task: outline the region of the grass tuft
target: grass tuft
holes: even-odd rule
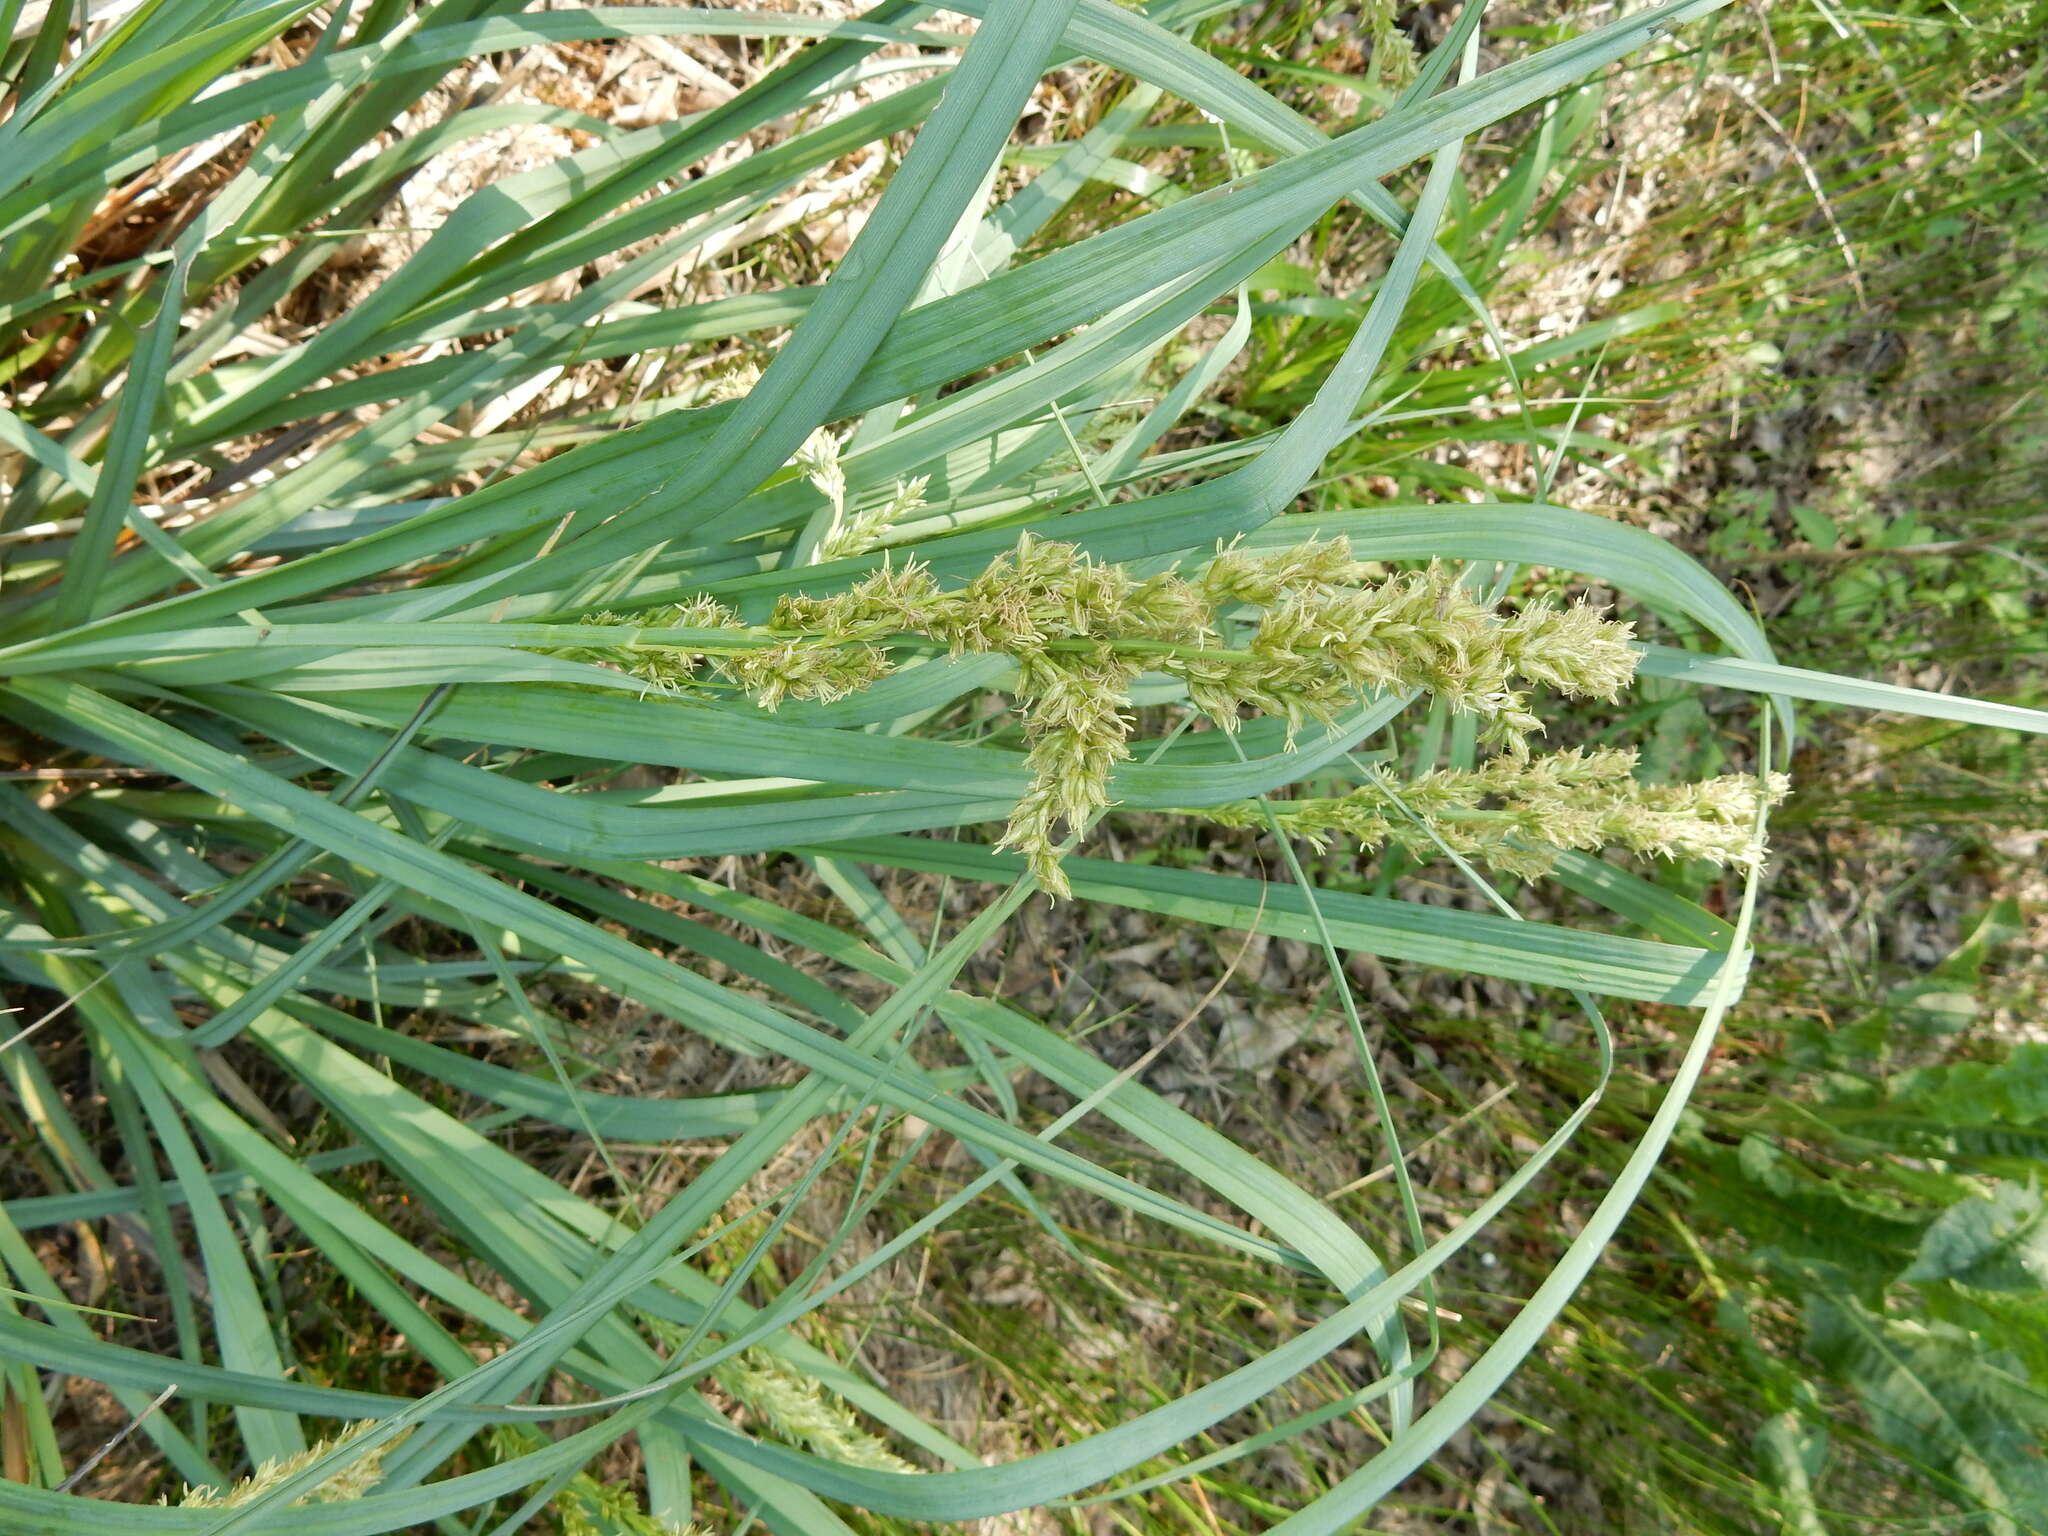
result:
[[[1190,1],[984,0],[959,24],[892,0],[851,16],[622,6],[531,13],[486,0],[327,6],[153,0],[77,27],[58,5],[0,53],[0,459],[1,970],[26,1010],[0,1043],[14,1162],[0,1225],[0,1529],[499,1532],[908,1529],[1116,1498],[1189,1526],[1348,1531],[1497,1406],[1674,1151],[1793,1210],[1833,1195],[1774,1150],[1701,1149],[1690,1104],[1752,966],[1778,735],[1802,698],[2041,734],[2036,707],[1781,662],[1749,606],[1673,539],[1561,504],[1610,446],[1587,381],[1552,372],[1656,323],[1649,310],[1511,344],[1498,316],[1555,202],[1581,186],[1598,82],[1705,61],[1724,0],[1675,0],[1590,25],[1493,29],[1476,4],[1418,56],[1394,6],[1369,8],[1370,58],[1326,69],[1308,20]],[[1043,915],[1039,896],[1310,945],[1386,1196],[1322,1195],[1148,1072],[1224,984],[1141,1053],[1095,1049],[1099,1012],[1025,1009],[980,968]],[[1992,1249],[2040,1203],[2010,1177],[1903,1217],[1857,1278],[1796,1255],[1765,1271],[1807,1297],[1812,1350],[1860,1395],[1874,1434],[2016,1522],[2030,1453],[2008,1432],[2037,1365],[1986,1354],[1973,1327],[2039,1266]],[[1352,985],[1383,956],[1532,1007],[1536,987],[1576,1001],[1572,1089],[1469,1200],[1446,1201],[1408,1170],[1423,1145]],[[1570,1167],[1606,1180],[1528,1287],[1468,1332],[1452,1284]],[[1612,1148],[1582,1134],[1618,1076],[1612,998],[1664,1004],[1674,1054]],[[634,48],[691,59],[705,105],[625,118],[603,94]],[[969,1313],[921,1301],[995,1231],[1032,1262]],[[1590,855],[1609,847],[1735,868],[1741,889],[1657,887]],[[1677,699],[1737,764],[1669,772],[1654,717]],[[1292,837],[1386,843],[1371,890],[1301,861]],[[481,141],[547,146],[411,222]],[[1163,811],[1206,868],[1145,864],[1118,830]],[[1810,1421],[1773,1398],[1778,1486],[1810,1485]],[[1262,832],[1290,879],[1231,862],[1199,827]],[[1914,1326],[1882,1310],[1889,1286],[1936,1287],[1945,1315]],[[1901,1399],[1938,1364],[1948,1375],[1933,1428]],[[1705,713],[1722,689],[1763,700],[1758,724]],[[1888,1167],[1928,1201],[1907,1140]],[[1012,1398],[932,1385],[970,1370]],[[1467,855],[1531,883],[1496,890]]]

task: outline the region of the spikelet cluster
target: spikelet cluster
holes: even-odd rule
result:
[[[716,1381],[781,1440],[804,1446],[826,1459],[870,1470],[903,1473],[916,1472],[916,1467],[894,1454],[880,1438],[862,1429],[848,1410],[826,1394],[818,1382],[795,1371],[763,1350],[746,1350],[713,1370]]]
[[[1340,540],[1259,556],[1227,550],[1202,575],[1203,590],[1218,606],[1251,605],[1265,610],[1242,655],[1194,658],[1175,667],[1198,707],[1231,730],[1243,708],[1284,718],[1293,734],[1311,717],[1327,722],[1355,701],[1361,689],[1419,688],[1485,720],[1487,741],[1520,753],[1528,734],[1542,729],[1522,690],[1529,685],[1551,686],[1574,696],[1614,697],[1634,674],[1633,627],[1603,617],[1585,605],[1560,610],[1539,604],[1505,620],[1480,603],[1441,565],[1372,583]]]
[[[915,1466],[893,1453],[881,1438],[863,1429],[853,1413],[818,1381],[799,1372],[765,1349],[749,1348],[710,1369],[711,1378],[776,1437],[843,1464],[888,1472],[915,1472]],[[733,1223],[708,1253],[705,1271],[715,1279],[731,1267],[733,1256],[748,1249],[770,1222],[766,1211]],[[668,1319],[642,1313],[641,1323],[672,1352],[686,1342],[686,1332]]]
[[[813,430],[788,462],[827,500],[831,519],[815,553],[817,561],[828,561],[861,555],[875,548],[889,528],[923,504],[929,476],[896,481],[891,495],[878,503],[848,514],[848,484],[842,459],[843,441],[823,426]],[[760,379],[759,369],[744,363],[712,380],[707,397],[714,402],[730,401],[746,395]]]
[[[699,693],[707,681],[721,680],[748,693],[761,706],[773,712],[785,699],[831,701],[862,690],[894,669],[885,651],[867,643],[846,644],[787,634],[765,635],[713,600],[702,598],[626,616],[605,611],[580,620],[588,626],[617,626],[631,630],[615,644],[552,648],[551,654],[570,660],[620,669],[664,693],[681,694]],[[736,643],[727,649],[708,651],[647,641],[637,634],[643,628],[685,628],[732,631]]]
[[[1761,804],[1775,804],[1789,788],[1785,776],[1728,775],[1692,783],[1649,785],[1635,779],[1636,755],[1632,750],[1569,751],[1528,757],[1501,755],[1471,770],[1441,770],[1402,784],[1383,771],[1342,797],[1297,800],[1271,806],[1282,828],[1322,848],[1341,838],[1371,850],[1393,845],[1423,859],[1435,858],[1444,848],[1516,876],[1533,877],[1548,871],[1559,850],[1620,848],[1647,857],[1708,860],[1718,866],[1750,869],[1762,852],[1753,830]],[[1185,812],[1218,824],[1264,828],[1266,811],[1259,802],[1239,802]]]
[[[565,1484],[550,1503],[562,1536],[708,1536],[702,1527],[660,1519],[648,1513],[629,1487],[579,1471]],[[550,1442],[538,1432],[520,1425],[500,1424],[486,1432],[492,1455],[501,1463],[544,1449]]]
[[[948,591],[921,566],[885,567],[844,593],[822,598],[791,594],[780,602],[770,623],[854,645],[908,633],[945,646],[950,653],[1005,654],[1018,664],[1012,691],[1023,710],[1031,784],[1013,813],[1000,845],[1021,851],[1038,881],[1055,896],[1069,892],[1057,853],[1063,836],[1078,835],[1107,802],[1114,766],[1129,756],[1129,689],[1141,671],[1164,658],[1133,651],[1131,644],[1198,645],[1211,636],[1211,607],[1196,587],[1170,574],[1139,581],[1120,566],[1094,563],[1073,546],[1026,537],[964,586]]]
[[[249,1504],[332,1452],[349,1445],[375,1427],[378,1421],[366,1420],[351,1425],[337,1435],[323,1440],[292,1456],[263,1463],[254,1473],[223,1490],[210,1487],[187,1487],[179,1501],[179,1508],[230,1508]],[[293,1505],[350,1502],[362,1498],[379,1483],[383,1459],[405,1439],[409,1431],[403,1431],[342,1467],[309,1492],[292,1501]]]
[[[847,590],[830,596],[786,595],[745,645],[699,654],[631,643],[565,653],[618,666],[663,688],[686,689],[715,674],[771,710],[786,698],[832,700],[867,686],[893,668],[889,647],[911,641],[1013,659],[1031,781],[1001,840],[1024,855],[1035,877],[1054,896],[1069,891],[1058,860],[1063,841],[1077,837],[1109,802],[1112,774],[1129,753],[1131,685],[1148,669],[1181,680],[1194,706],[1232,732],[1248,709],[1284,719],[1291,737],[1311,721],[1332,722],[1370,690],[1423,690],[1485,720],[1485,739],[1519,759],[1540,722],[1527,703],[1531,686],[1612,699],[1634,674],[1631,628],[1585,607],[1533,606],[1505,619],[1481,603],[1443,566],[1380,580],[1337,539],[1264,554],[1226,548],[1192,578],[1169,572],[1140,580],[1120,565],[1095,563],[1073,545],[1025,537],[964,585],[948,588],[919,564],[884,565]],[[639,624],[745,629],[730,611],[703,600],[635,618]],[[923,494],[920,486],[899,488],[904,500]]]
[[[929,476],[918,476],[907,481],[897,480],[891,495],[880,502],[848,514],[842,501],[836,502],[833,524],[819,546],[818,555],[822,562],[863,555],[874,549],[892,526],[925,505],[925,492],[929,482]]]
[[[1360,9],[1360,18],[1364,23],[1370,39],[1369,52],[1371,67],[1376,76],[1394,86],[1403,86],[1413,79],[1419,67],[1414,44],[1399,25],[1397,0],[1368,0]]]
[[[825,428],[819,427],[812,432],[789,461],[789,465],[799,470],[810,484],[825,497],[832,510],[834,527],[844,520],[848,483],[840,459],[841,441]]]

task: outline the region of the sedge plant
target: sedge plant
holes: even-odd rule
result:
[[[20,768],[0,784],[1,964],[28,1009],[0,1043],[9,1124],[45,1187],[0,1218],[0,1341],[10,1453],[0,1530],[512,1530],[546,1510],[581,1529],[684,1529],[701,1515],[823,1536],[858,1518],[936,1524],[1164,1487],[1266,1444],[1184,1449],[1345,1353],[1355,1380],[1290,1432],[1365,1413],[1381,1447],[1279,1521],[1291,1536],[1348,1529],[1484,1406],[1562,1308],[1649,1177],[1744,976],[1773,772],[1683,787],[1638,783],[1625,753],[1530,745],[1558,693],[1612,697],[1635,677],[1814,699],[2039,731],[2038,712],[1782,667],[1743,605],[1653,534],[1538,499],[1321,508],[1308,490],[1329,454],[1397,407],[1417,295],[1488,343],[1496,383],[1520,376],[1484,305],[1504,252],[1464,261],[1441,243],[1468,137],[1686,33],[1720,0],[1670,0],[1480,71],[1481,6],[1334,137],[1189,39],[1207,0],[879,3],[844,21],[781,11],[147,0],[75,33],[58,6],[10,47],[0,203],[6,569],[0,575],[0,707]],[[1431,1390],[1431,1278],[1569,1150],[1598,1086],[1497,1189],[1432,1236],[1405,1176],[1390,1245],[1063,1031],[963,982],[965,966],[1036,893],[1316,944],[1450,968],[1580,997],[1595,1058],[1612,1060],[1600,997],[1645,999],[1697,1014],[1685,1059],[1591,1220],[1501,1333]],[[835,1325],[837,1299],[984,1196],[1043,1214],[1047,1190],[1273,1272],[1314,1318],[1112,1428],[995,1462],[858,1365]],[[1259,276],[1346,198],[1394,236],[1394,253],[1302,408],[1273,430],[1191,444],[1172,434],[1242,353]],[[758,66],[729,100],[639,129],[554,105],[465,99],[420,130],[451,67],[505,52],[677,35],[747,40]],[[1616,920],[1587,927],[1315,888],[1292,840],[1340,837],[1573,875]],[[527,126],[587,139],[554,162],[494,181],[389,258],[352,302],[297,335],[271,327],[405,184],[474,136]],[[818,177],[855,153],[886,157],[886,186],[822,280],[696,297],[689,284]],[[635,1007],[764,1077],[683,1096],[591,1089],[579,998]],[[859,1255],[831,1239],[791,1274],[782,1241],[828,1169],[852,1168],[851,1220],[873,1210],[935,1139],[982,1171]],[[1266,826],[1296,879],[1127,865],[1087,841],[1121,807]],[[119,1508],[80,1491],[49,1384],[102,1384],[169,1503]],[[162,1301],[142,1322],[81,1311],[37,1231],[65,1225],[132,1250]],[[1410,783],[1357,755],[1369,737],[1439,706],[1496,755]],[[1591,854],[1712,855],[1745,875],[1744,921],[1723,924]],[[1575,572],[1701,637],[1694,650],[1636,644],[1625,613],[1510,598],[1517,566]],[[122,261],[78,258],[114,207],[204,164],[190,207]],[[921,946],[871,869],[943,874],[985,899]],[[384,1342],[311,1361],[295,1298],[351,1294]],[[840,902],[826,918],[717,873],[783,852],[805,858]],[[1087,110],[1015,153],[1019,121],[1049,73],[1087,83]],[[1083,223],[1067,211],[1128,180],[1127,138],[1184,182]],[[607,1170],[600,1189],[520,1155],[525,1126],[577,1136]],[[1145,1150],[1151,1170],[1110,1168],[1069,1132],[1097,1116]],[[703,1152],[658,1188],[627,1169],[626,1144]],[[510,1070],[463,1045],[484,1036],[528,1042],[544,1070]],[[1050,1120],[1016,1091],[1027,1074],[1066,1102]]]

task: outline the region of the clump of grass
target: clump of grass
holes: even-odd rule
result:
[[[841,1530],[835,1505],[924,1526],[1014,1512],[1125,1478],[1199,1475],[1183,1449],[1341,1357],[1346,1410],[1372,1415],[1378,1443],[1284,1520],[1289,1536],[1349,1528],[1471,1419],[1535,1344],[1648,1180],[1748,965],[1747,930],[1611,877],[1596,886],[1618,919],[1677,921],[1685,943],[1334,892],[1256,878],[1049,857],[1053,840],[1104,810],[1243,805],[1312,779],[1380,783],[1352,754],[1425,697],[1466,747],[1535,729],[1534,686],[1606,695],[1642,673],[1819,698],[2039,731],[2030,712],[1782,668],[1742,605],[1677,549],[1592,515],[1521,503],[1339,508],[1304,499],[1330,453],[1388,415],[1418,347],[1480,310],[1506,255],[1451,239],[1462,141],[1700,20],[1716,0],[1674,0],[1452,82],[1481,18],[1474,7],[1385,108],[1335,140],[1187,40],[1206,7],[987,3],[967,33],[889,0],[848,21],[710,11],[505,12],[451,1],[324,11],[161,0],[73,38],[62,6],[13,50],[0,197],[0,432],[14,463],[0,585],[0,711],[27,778],[0,781],[1,968],[33,1007],[0,1056],[35,1176],[0,1219],[10,1464],[0,1524],[90,1530],[39,1371],[105,1383],[157,1475],[241,1499],[219,1527],[263,1529],[353,1466],[375,1466],[349,1529],[514,1525],[550,1506],[619,1530],[681,1525],[706,1502],[805,1533]],[[1514,1320],[1420,1416],[1415,1384],[1437,1357],[1433,1279],[1566,1149],[1593,1097],[1457,1225],[1430,1235],[1355,1000],[1338,987],[1402,1206],[1387,1244],[1128,1073],[960,978],[1037,889],[1065,883],[1079,899],[1314,939],[1339,983],[1346,949],[1578,992],[1606,1062],[1605,994],[1699,1010],[1686,1061],[1595,1214]],[[995,1191],[1048,1229],[1047,1188],[1279,1276],[1321,1315],[1119,1424],[1002,1467],[851,1365],[839,1298]],[[780,44],[728,102],[643,129],[523,102],[462,106],[423,133],[394,135],[455,60],[690,28]],[[1395,235],[1391,260],[1283,426],[1189,447],[1172,436],[1241,351],[1256,278],[1346,197]],[[310,332],[268,330],[409,176],[455,142],[511,124],[565,125],[591,142],[480,191]],[[892,156],[910,139],[841,263],[783,288],[636,302],[686,268],[745,278],[727,239],[855,151]],[[708,1076],[678,1095],[590,1088],[593,1044],[568,998],[631,1003],[733,1061],[782,1063],[751,1091]],[[32,1231],[113,1222],[162,1296],[163,1331],[88,1325]],[[1726,651],[1643,649],[1591,610],[1474,597],[1499,564],[1572,570],[1712,635]],[[232,144],[209,194],[132,262],[91,264],[72,247],[173,157]],[[1228,162],[1180,161],[1178,197],[1062,217],[1153,130]],[[847,1240],[921,1156],[956,1148],[981,1172],[856,1259]],[[793,852],[838,898],[829,922],[682,861]],[[1045,67],[1090,58],[1033,181],[1001,183],[1005,152]],[[986,889],[973,915],[920,933],[865,869],[930,866]],[[638,390],[647,356],[680,348],[761,365],[744,391]],[[800,1265],[768,1264],[826,1171],[850,1167],[846,1215]],[[346,1295],[403,1367],[303,1336],[320,1299]],[[1069,1132],[1100,1115],[1149,1149],[1154,1177],[1107,1166]],[[602,614],[669,616],[653,686],[612,669],[657,654]],[[348,1443],[320,1449],[303,1421],[364,1418],[357,1378],[392,1387]],[[524,1137],[569,1137],[603,1179],[553,1168]],[[715,1148],[680,1184],[629,1149]],[[778,1436],[747,1434],[724,1410],[720,1369]],[[1018,1080],[1052,1083],[1065,1106],[1041,1125],[1024,1113]],[[763,1227],[736,1267],[707,1259],[735,1221]],[[886,1163],[856,1132],[879,1120],[914,1148]],[[1514,357],[1491,355],[1456,387],[1512,385]],[[1221,308],[1222,336],[1176,361],[1170,345]],[[1005,819],[1024,859],[957,835]],[[510,1070],[470,1046],[511,1039],[536,1070]],[[615,1449],[633,1488],[579,1482]],[[997,724],[1000,695],[1025,703],[1022,741]],[[1496,436],[1577,410],[1549,399]],[[1381,182],[1428,162],[1408,204]],[[1213,124],[1159,110],[1168,87]]]

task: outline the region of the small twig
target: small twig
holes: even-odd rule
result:
[[[62,768],[52,767],[18,770],[0,771],[0,781],[58,781],[164,777],[162,770],[129,766],[103,765],[102,766]]]
[[[8,546],[78,533],[85,523],[82,516],[43,522],[0,532],[0,546]],[[144,505],[131,508],[134,515],[156,521],[164,521],[167,526],[181,526],[195,517],[189,510],[175,505]]]
[[[217,498],[245,483],[256,473],[292,453],[311,444],[330,429],[358,424],[360,418],[351,410],[291,427],[251,452],[244,460],[233,463],[214,475],[195,491],[179,493],[178,501],[205,501]]]
[[[103,969],[99,975],[49,1010],[34,1022],[24,1027],[0,1043],[0,1055],[32,1037],[62,1015],[80,999],[109,978],[121,962]]]
[[[2010,541],[2015,534],[2048,524],[2048,515],[2039,515],[2019,521],[2001,532],[1969,538],[1893,546],[1866,546],[1823,548],[1802,540],[1778,549],[1728,557],[1726,563],[1744,566],[1768,565],[1784,561],[1800,561],[1823,564],[1840,563],[1860,558],[1881,557],[1917,558],[1965,554],[1987,550]]]
[[[656,36],[639,36],[627,40],[627,48],[636,49],[673,73],[705,99],[710,106],[721,105],[737,94],[739,88],[683,48],[667,39]]]
[[[2041,386],[2035,386],[2027,389],[2012,399],[1994,418],[1938,454],[1919,470],[1919,475],[1924,478],[1965,451],[1978,439],[1989,434],[1991,429],[2002,426],[2041,393]]]
[[[1499,1088],[1456,1120],[1433,1133],[1416,1144],[1407,1154],[1410,1161],[1434,1143],[1455,1132],[1514,1092],[1514,1084],[1509,1084]],[[1353,1192],[1392,1176],[1395,1170],[1391,1163],[1380,1166],[1362,1177],[1326,1193],[1324,1198],[1331,1199]]]
[[[56,1492],[66,1493],[71,1491],[109,1454],[118,1447],[178,1391],[178,1384],[174,1382],[166,1387],[119,1431],[104,1443],[57,1487]]]
[[[1748,83],[1727,75],[1714,75],[1708,83],[1723,89],[1745,105],[1778,137],[1797,165],[1830,229],[1844,260],[1861,308],[1869,309],[1869,299],[1855,250],[1835,214],[1825,189],[1812,162],[1782,121],[1759,100]]]

